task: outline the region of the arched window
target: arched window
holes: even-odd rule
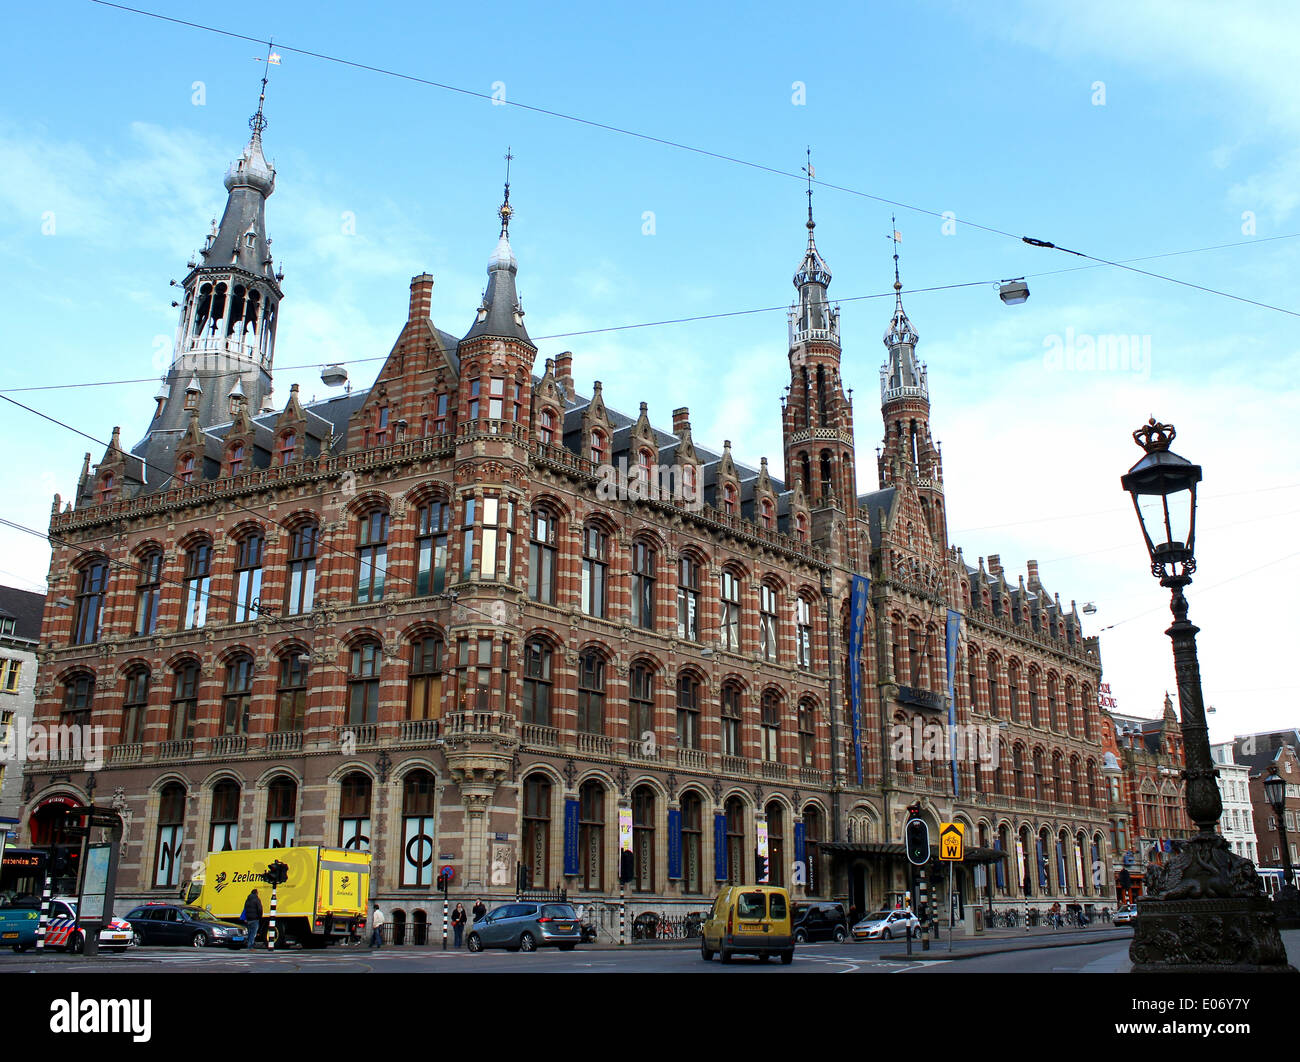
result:
[[[699,894],[703,890],[703,806],[700,794],[689,790],[681,797],[682,842],[682,885],[684,893]]]
[[[1018,665],[1013,660],[1008,666],[1008,688],[1010,708],[1010,717],[1013,724],[1022,722],[1020,711],[1019,689],[1020,683],[1020,674]]]
[[[678,747],[685,749],[699,749],[699,683],[692,673],[684,672],[679,675],[677,685],[677,702],[676,725]]]
[[[776,763],[780,761],[780,721],[781,709],[780,696],[775,690],[769,689],[763,692],[761,703],[761,754],[764,761]]]
[[[1042,677],[1036,668],[1030,668],[1028,678],[1028,692],[1031,724],[1035,727],[1044,727],[1044,721],[1042,717],[1039,693],[1039,688]]]
[[[549,645],[539,639],[531,639],[525,644],[524,659],[523,704],[523,719],[524,723],[551,726],[552,651]]]
[[[544,408],[541,413],[539,419],[539,437],[541,442],[546,445],[554,445],[556,419],[553,411],[549,408]]]
[[[1042,750],[1034,749],[1032,755],[1032,783],[1034,799],[1040,801],[1046,798],[1046,788],[1045,767]]]
[[[305,721],[309,668],[309,657],[303,652],[291,651],[281,657],[278,682],[275,727],[278,732],[302,731]]]
[[[357,570],[356,603],[371,603],[381,601],[384,595],[387,561],[387,544],[389,529],[389,514],[387,508],[376,508],[361,517],[357,539]]]
[[[193,481],[195,466],[195,458],[193,454],[183,454],[179,460],[177,468],[176,478],[182,484],[189,484]]]
[[[723,508],[724,512],[730,516],[737,515],[738,510],[737,499],[737,492],[735,486],[730,483],[724,484]]]
[[[593,429],[591,433],[590,460],[597,465],[602,465],[606,462],[608,450],[606,435],[600,429]]]
[[[167,738],[174,741],[192,739],[197,721],[198,697],[198,689],[200,674],[199,664],[190,661],[181,664],[174,670],[174,684]]]
[[[210,593],[211,571],[211,543],[206,539],[195,542],[186,552],[186,574],[184,584],[184,602],[182,620],[182,629],[196,629],[205,626]]]
[[[157,630],[161,592],[163,555],[160,549],[151,549],[140,559],[136,592],[136,604],[134,630],[136,636],[153,634]]]
[[[812,702],[805,700],[800,702],[798,709],[799,747],[799,762],[801,766],[809,768],[816,768],[816,710]]]
[[[212,806],[208,852],[222,852],[238,849],[239,822],[240,786],[234,781],[226,780],[217,784],[212,791]]]
[[[831,458],[829,450],[822,450],[820,456],[821,497],[825,498],[832,493],[832,477]]]
[[[254,664],[251,656],[241,654],[230,660],[226,667],[222,704],[221,734],[246,734],[248,730],[249,712],[251,704]]]
[[[171,782],[164,786],[160,794],[160,800],[153,884],[155,888],[174,887],[180,883],[180,860],[183,843],[186,796],[186,790],[180,783]]]
[[[1025,767],[1023,746],[1017,745],[1013,751],[1013,778],[1014,796],[1022,798],[1026,796],[1024,772]]]
[[[779,803],[771,802],[766,807],[765,812],[767,835],[767,849],[768,875],[766,883],[775,886],[783,886],[785,882],[784,872],[785,866],[784,841],[785,835],[785,810]]]
[[[135,744],[143,742],[147,716],[150,687],[150,671],[147,667],[139,666],[128,671],[126,678],[126,687],[123,702],[123,717],[119,740],[124,744]]]
[[[745,869],[750,860],[746,859],[745,846],[745,834],[744,805],[738,796],[731,796],[724,805],[726,837],[726,849],[727,883],[733,885],[743,884],[753,872]]]
[[[523,798],[523,846],[521,856],[521,865],[525,873],[525,886],[536,889],[549,888],[549,845],[551,810],[551,783],[545,775],[534,774],[525,779]]]
[[[997,658],[991,655],[987,658],[987,681],[989,714],[993,718],[998,718],[1000,709],[998,695],[998,665]]]
[[[644,663],[634,663],[631,669],[629,679],[629,737],[634,749],[639,748],[641,756],[651,759],[655,754],[654,687],[654,673],[651,667]]]
[[[1066,785],[1064,758],[1060,751],[1054,751],[1052,757],[1052,771],[1053,797],[1057,803],[1064,803],[1066,798]]]
[[[286,613],[292,615],[308,613],[313,610],[316,573],[316,558],[319,529],[315,523],[306,523],[295,528],[291,535],[288,568]]]
[[[721,619],[720,632],[722,648],[737,652],[741,650],[741,596],[740,581],[734,573],[725,569],[720,575],[720,593]]]
[[[557,520],[551,511],[545,506],[536,506],[532,511],[532,530],[529,553],[529,598],[548,604],[556,604],[557,549],[556,545],[558,529]]]
[[[276,462],[278,466],[286,466],[294,461],[296,450],[296,433],[289,431],[280,436],[277,447]]]
[[[442,714],[443,664],[443,641],[435,636],[427,636],[411,643],[411,663],[407,718],[412,720],[425,719],[438,720]]]
[[[588,780],[579,789],[579,850],[581,854],[580,887],[585,890],[603,891],[605,854],[604,847],[605,819],[604,813],[605,789],[597,780]]]
[[[108,563],[96,557],[80,569],[75,605],[72,644],[77,645],[95,643],[100,638],[108,573]]]
[[[763,527],[769,530],[775,529],[775,519],[774,510],[771,500],[764,498],[761,503],[760,516],[760,520]]]
[[[1080,771],[1080,763],[1077,757],[1072,756],[1070,762],[1070,777],[1071,793],[1070,791],[1071,802],[1076,805],[1080,805],[1082,794]]]
[[[740,687],[735,682],[728,682],[723,685],[721,693],[721,722],[722,754],[726,756],[739,757],[743,755],[742,736],[742,712],[741,703],[742,693]]]
[[[403,784],[403,837],[401,883],[403,887],[429,887],[433,884],[436,851],[435,842],[436,790],[434,777],[426,770],[414,770],[407,775]]]
[[[1051,728],[1058,732],[1062,730],[1061,720],[1059,712],[1058,683],[1055,674],[1049,674],[1046,683],[1048,706],[1048,717]]]
[[[1094,732],[1094,720],[1098,705],[1090,685],[1084,683],[1081,687],[1081,706],[1083,725],[1083,732],[1085,740],[1093,740]]]
[[[97,493],[97,499],[98,503],[103,504],[113,501],[115,496],[115,475],[110,471],[104,473],[101,477]]]
[[[633,790],[632,803],[634,890],[640,892],[654,892],[655,886],[655,793],[649,786],[640,786]]]
[[[347,849],[369,851],[371,827],[371,779],[362,772],[353,772],[344,777],[340,785],[340,846]]]
[[[1007,864],[1007,858],[997,860],[994,864],[994,874],[999,895],[1004,896],[1009,895],[1010,887],[1010,875],[1006,872]],[[999,827],[995,846],[998,850],[1009,854],[1010,850],[1009,830],[1005,824]]]
[[[264,538],[260,531],[249,531],[238,541],[235,569],[235,598],[232,610],[231,622],[243,622],[257,618],[260,608]]]
[[[1089,807],[1096,808],[1100,807],[1098,793],[1097,765],[1094,760],[1089,759],[1087,763],[1086,774],[1087,772],[1087,804]]]
[[[677,598],[677,637],[691,641],[698,641],[699,632],[700,566],[691,555],[682,555],[679,564]]]
[[[382,664],[382,649],[378,642],[365,641],[352,648],[350,655],[350,665],[348,679],[348,701],[347,724],[354,725],[377,722],[380,676]]]
[[[655,481],[654,472],[654,456],[649,449],[638,450],[637,461],[637,475],[640,491],[643,497],[650,497],[651,484]]]
[[[796,531],[796,536],[799,542],[807,544],[808,540],[807,520],[804,514],[800,513],[796,515],[795,523]]]
[[[271,781],[267,788],[267,822],[265,846],[269,848],[292,847],[295,841],[296,829],[297,784],[291,777],[280,775]]]
[[[759,587],[760,605],[760,648],[764,659],[768,661],[777,661],[779,653],[779,638],[777,612],[777,592],[769,585],[765,583]]]
[[[605,715],[605,660],[593,649],[589,649],[580,654],[578,673],[578,714],[577,727],[579,731],[592,734],[603,734]]]
[[[89,726],[91,717],[95,680],[93,675],[87,672],[79,672],[65,681],[60,725],[66,727],[73,726],[84,728]]]
[[[657,553],[653,547],[644,541],[635,541],[632,546],[632,581],[630,603],[630,618],[633,626],[644,629],[653,630],[655,617],[654,596]]]
[[[245,451],[242,443],[235,443],[230,449],[228,459],[229,474],[232,476],[238,476],[243,470]]]
[[[602,618],[606,616],[606,583],[608,567],[608,535],[599,527],[589,526],[584,529],[583,537],[584,549],[581,572],[581,610],[589,615]]]
[[[450,506],[443,500],[433,500],[418,508],[416,527],[417,574],[415,592],[417,596],[442,593],[445,587],[450,519]]]

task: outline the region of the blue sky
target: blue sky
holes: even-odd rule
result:
[[[1135,2],[1080,5],[832,5],[658,6],[653,12],[590,4],[555,11],[534,5],[393,6],[363,14],[333,2],[266,4],[256,17],[156,0],[148,9],[242,33],[274,35],[283,61],[268,90],[266,148],[279,171],[267,218],[285,288],[276,364],[310,367],[386,354],[404,319],[411,275],[435,274],[434,322],[457,335],[468,329],[494,245],[506,145],[513,149],[512,235],[528,326],[533,336],[788,304],[805,236],[803,185],[791,179],[540,114],[308,57],[290,49],[320,52],[488,94],[501,82],[506,98],[797,172],[810,144],[818,179],[958,217],[951,235],[937,218],[827,188],[816,193],[817,236],[841,299],[890,291],[890,210],[897,211],[906,289],[1029,275],[1031,300],[1005,308],[990,284],[904,296],[930,370],[933,427],[943,443],[950,527],[969,560],[997,552],[1011,572],[1036,557],[1049,590],[1097,605],[1106,675],[1123,710],[1154,716],[1172,679],[1163,591],[1150,579],[1119,475],[1139,456],[1128,434],[1152,413],[1179,426],[1178,450],[1205,465],[1198,577],[1190,592],[1214,737],[1294,723],[1300,682],[1284,665],[1299,631],[1282,598],[1300,575],[1300,410],[1296,318],[1106,267],[1036,276],[1083,263],[960,223],[962,218],[1115,260],[1252,240],[1250,244],[1137,265],[1295,310],[1299,240],[1266,240],[1300,231],[1299,14],[1285,5]],[[171,288],[224,204],[222,173],[244,144],[259,85],[258,45],[73,0],[11,11],[12,39],[24,41],[0,74],[9,107],[0,116],[0,388],[157,376],[175,325]],[[780,465],[779,397],[787,380],[785,315],[781,312],[539,342],[542,357],[572,348],[580,388],[602,379],[608,404],[632,412],[643,399],[659,424],[689,404],[697,439]],[[7,483],[4,517],[43,528],[53,492],[71,494],[83,451],[103,448],[9,407],[0,413],[0,444],[21,469]],[[879,373],[888,298],[843,304],[844,377],[855,390],[860,489],[874,485]],[[143,433],[156,383],[15,395],[103,440],[118,423],[129,443]],[[1150,360],[1105,371],[1063,367],[1049,358],[1057,343],[1133,335]],[[44,542],[0,527],[0,581],[42,587],[49,557]],[[325,394],[315,368],[277,372],[277,399],[297,380],[307,396]],[[378,365],[353,364],[353,381],[367,386]]]

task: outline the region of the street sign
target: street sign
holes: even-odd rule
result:
[[[447,880],[450,882],[454,877],[454,868],[450,865],[444,865],[441,869],[441,873],[446,876]]]
[[[964,857],[964,823],[940,823],[939,839],[940,859],[946,861],[962,861]]]

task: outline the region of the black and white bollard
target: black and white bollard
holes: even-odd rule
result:
[[[52,879],[47,867],[43,889],[39,920],[36,939],[36,950],[43,953],[47,932],[52,893]]]
[[[273,883],[271,893],[267,938],[267,951],[274,951],[275,947],[276,935],[277,893],[277,886]]]
[[[627,944],[626,935],[626,884],[620,881],[620,921],[619,946]]]
[[[448,938],[448,903],[445,891],[444,894],[442,930],[442,951],[447,950]]]

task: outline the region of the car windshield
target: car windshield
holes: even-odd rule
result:
[[[208,911],[201,909],[187,909],[185,913],[190,920],[195,921],[209,923],[220,923],[224,921],[218,918]]]
[[[868,916],[863,920],[868,922],[881,921],[885,920],[889,917],[891,912],[885,911],[880,911]]]

